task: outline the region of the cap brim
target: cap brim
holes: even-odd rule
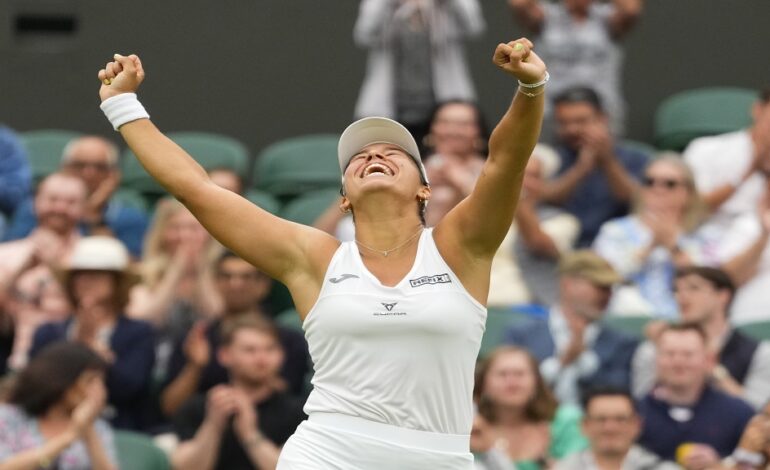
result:
[[[423,181],[427,184],[427,176],[417,144],[410,132],[401,124],[391,119],[380,117],[367,117],[350,124],[341,135],[338,146],[338,157],[340,169],[343,174],[353,156],[366,146],[376,143],[388,143],[400,147],[412,157],[419,168]]]

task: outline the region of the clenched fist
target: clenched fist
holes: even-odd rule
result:
[[[99,93],[102,100],[124,93],[135,93],[145,76],[145,74],[139,57],[135,55],[123,56],[119,54],[114,54],[114,61],[107,63],[104,68],[98,72],[98,77],[102,84]]]
[[[505,71],[513,75],[521,82],[527,84],[537,83],[544,79],[546,72],[546,65],[533,51],[533,46],[532,42],[525,38],[521,38],[514,41],[499,44],[496,49],[493,58],[493,62],[499,67]]]

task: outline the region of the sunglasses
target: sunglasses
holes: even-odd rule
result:
[[[665,178],[657,178],[646,176],[642,180],[643,186],[649,188],[656,187],[660,187],[664,188],[668,190],[672,190],[680,186],[684,186],[687,184],[680,180]]]

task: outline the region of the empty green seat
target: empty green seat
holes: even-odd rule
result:
[[[747,127],[751,124],[751,107],[757,97],[757,93],[749,89],[726,87],[696,89],[678,93],[665,99],[658,108],[655,115],[655,143],[658,148],[680,151],[684,149],[691,140],[699,137],[724,133],[738,130]]]
[[[336,201],[340,199],[339,189],[325,189],[310,192],[302,195],[288,203],[280,212],[281,217],[299,223],[312,226],[316,219]]]
[[[57,171],[60,167],[63,150],[70,141],[83,135],[77,132],[67,130],[45,129],[25,132],[21,134],[21,139],[27,151],[33,179],[35,183],[39,182],[43,177]]]
[[[278,200],[268,193],[254,189],[249,189],[245,195],[246,199],[268,212],[275,215],[280,211],[280,204]]]
[[[770,321],[761,321],[759,322],[755,322],[741,325],[737,328],[744,333],[759,340],[770,341]]]
[[[142,434],[126,431],[115,430],[114,433],[118,461],[120,470],[170,470],[170,465],[165,453],[161,449],[156,446],[150,438]]]
[[[607,315],[603,320],[606,325],[629,335],[639,338],[644,337],[644,331],[647,324],[652,318],[649,316],[617,316]]]
[[[332,186],[339,188],[341,178],[337,156],[337,144],[339,137],[335,135],[325,134],[317,134],[298,137],[285,140],[273,144],[262,151],[257,159],[252,180],[256,188],[270,193],[284,199],[291,198],[306,192]]]

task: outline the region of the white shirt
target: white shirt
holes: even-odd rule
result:
[[[738,185],[751,164],[753,160],[754,146],[748,130],[743,130],[716,136],[703,137],[693,140],[684,152],[683,157],[693,172],[697,188],[700,193],[707,193],[728,184]],[[706,225],[716,227],[719,235],[729,229],[735,220],[742,215],[755,212],[758,202],[764,193],[766,184],[762,175],[756,173],[751,176],[736,190],[732,196],[721,205],[708,221]]]
[[[473,415],[472,396],[475,364],[486,322],[486,308],[470,296],[438,252],[430,229],[425,229],[420,238],[414,265],[407,275],[394,287],[383,286],[364,265],[355,242],[342,243],[332,259],[318,301],[309,313],[303,325],[314,365],[313,389],[304,408],[306,413],[339,413],[406,428],[441,433],[469,435],[472,425]]]

